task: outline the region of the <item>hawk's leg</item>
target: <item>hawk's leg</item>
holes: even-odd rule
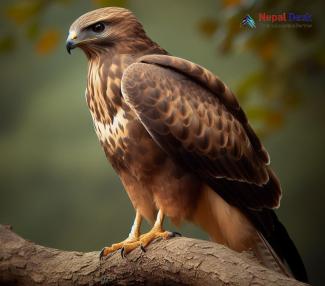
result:
[[[173,237],[180,234],[176,232],[172,232],[166,231],[163,229],[163,225],[164,215],[163,213],[160,209],[153,227],[152,228],[149,232],[144,234],[140,236],[139,242],[142,250],[154,240],[157,238],[161,238],[166,239]]]
[[[121,249],[123,255],[123,253],[127,253],[139,246],[140,230],[142,218],[139,211],[137,209],[135,219],[130,232],[128,238],[123,241],[119,243],[113,244],[109,247],[105,247],[101,250],[100,254],[100,258],[114,252],[117,250]]]

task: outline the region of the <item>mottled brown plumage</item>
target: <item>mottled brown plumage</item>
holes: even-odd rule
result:
[[[284,266],[271,247],[264,238],[272,238],[274,230],[274,213],[269,209],[279,206],[281,191],[278,180],[270,168],[268,154],[250,126],[244,113],[230,89],[217,77],[205,69],[188,61],[171,56],[146,36],[142,26],[130,11],[120,8],[102,8],[83,15],[72,24],[67,44],[68,51],[78,46],[86,53],[89,62],[86,98],[93,120],[96,132],[107,157],[120,177],[136,211],[135,223],[128,238],[123,242],[103,249],[104,255],[121,248],[127,252],[140,245],[147,245],[153,239],[160,236],[166,238],[171,234],[162,230],[163,215],[169,216],[175,223],[188,220],[202,227],[216,241],[224,244],[238,251],[253,249],[262,262],[273,269],[287,273]],[[157,218],[152,231],[140,237],[141,216],[153,222],[157,214]]]

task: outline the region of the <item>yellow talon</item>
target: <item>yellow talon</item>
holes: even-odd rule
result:
[[[130,252],[139,246],[139,241],[138,241],[135,239],[126,239],[125,241],[118,243],[116,243],[109,247],[105,247],[101,250],[100,254],[100,258],[101,258],[115,252],[116,251],[120,249],[122,254],[126,254]]]
[[[158,238],[167,239],[181,234],[173,232],[166,231],[162,229],[163,220],[164,216],[161,210],[159,210],[156,221],[152,229],[148,232],[140,236],[139,235],[140,226],[141,222],[141,217],[138,211],[136,216],[135,221],[130,233],[129,238],[119,243],[113,244],[112,246],[103,248],[100,254],[100,258],[108,255],[120,249],[122,257],[139,247],[144,251],[147,246],[153,241]]]
[[[153,229],[148,232],[140,236],[139,242],[140,241],[142,246],[145,247],[147,246],[153,241],[157,238],[160,238],[167,239],[174,236],[173,233],[167,231],[159,230],[153,228]]]

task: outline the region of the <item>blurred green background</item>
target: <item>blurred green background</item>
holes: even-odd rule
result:
[[[0,223],[11,224],[17,233],[39,244],[61,249],[87,251],[96,250],[127,237],[134,214],[133,209],[117,177],[106,160],[96,137],[84,98],[87,62],[81,51],[74,50],[71,57],[65,51],[65,40],[70,24],[83,13],[101,6],[124,6],[134,11],[150,36],[172,54],[201,64],[219,76],[235,91],[251,122],[260,135],[271,156],[273,167],[281,180],[284,192],[281,207],[278,212],[280,218],[286,226],[302,255],[313,283],[320,286],[325,279],[324,214],[324,149],[325,144],[324,127],[325,117],[324,76],[325,51],[324,46],[323,1],[280,1],[226,0],[221,1],[169,0],[88,1],[68,0],[17,0],[13,1],[1,1],[0,52],[1,67],[0,128]],[[269,28],[257,22],[257,29],[249,29],[241,26],[241,20],[248,14],[257,19],[258,12],[277,13],[285,12],[309,13],[313,16],[312,28]],[[181,230],[184,235],[207,239],[206,235],[191,225],[184,225]]]

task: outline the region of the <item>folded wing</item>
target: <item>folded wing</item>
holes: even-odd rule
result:
[[[240,107],[235,97],[222,81],[205,69],[188,61],[174,57],[162,55],[151,55],[140,58],[138,62],[133,64],[124,72],[122,80],[122,93],[127,102],[135,112],[146,129],[159,146],[185,168],[196,174],[229,202],[237,206],[257,209],[265,207],[271,208],[278,206],[281,193],[280,186],[277,179],[268,166],[269,160],[268,154],[251,128],[244,113]]]

